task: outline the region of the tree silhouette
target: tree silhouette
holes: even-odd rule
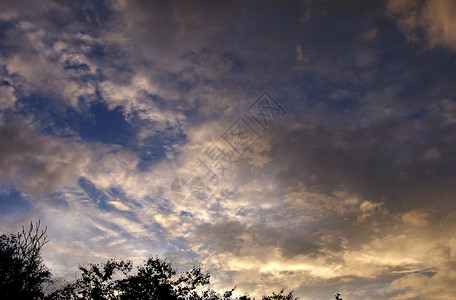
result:
[[[46,299],[92,299],[96,300],[113,299],[119,299],[123,300],[132,299],[147,299],[156,300],[167,299],[171,300],[190,299],[201,299],[196,290],[198,287],[209,284],[209,274],[202,272],[201,266],[195,267],[189,271],[180,274],[176,276],[177,272],[172,268],[170,263],[157,257],[151,258],[146,261],[144,265],[139,267],[136,274],[130,274],[132,269],[132,265],[130,261],[122,261],[110,260],[106,263],[101,265],[95,264],[91,264],[88,268],[81,266],[79,268],[83,275],[73,283],[68,283],[62,288],[49,295]],[[114,280],[113,276],[117,271],[121,271],[123,278]]]
[[[46,234],[47,228],[40,231],[40,221],[34,227],[32,222],[27,232],[23,226],[22,231],[8,236],[3,233],[0,237],[0,299],[36,299],[43,296],[43,284],[51,281],[51,272],[44,266],[40,251],[42,247],[48,242]]]
[[[201,289],[210,283],[210,274],[202,272],[202,266],[195,266],[189,271],[178,274],[168,261],[162,260],[157,257],[151,257],[145,261],[142,266],[138,267],[136,274],[131,274],[132,266],[131,261],[123,261],[109,260],[104,264],[91,264],[87,267],[80,266],[81,277],[73,283],[68,283],[60,289],[48,295],[46,299],[52,300],[69,299],[84,299],[103,300],[107,299],[130,300],[185,300],[254,300],[247,295],[232,299],[234,288],[221,294],[211,289]],[[261,300],[299,300],[293,296],[293,291],[286,295],[282,289],[278,294],[274,293],[270,296],[263,296]],[[121,278],[113,279],[117,271],[121,272]]]
[[[202,272],[201,266],[193,267],[190,271],[180,274],[176,277],[177,272],[172,268],[170,263],[155,257],[147,260],[143,266],[139,267],[136,275],[132,275],[125,279],[119,281],[120,299],[168,299],[172,300],[176,299],[200,299],[196,290],[199,286],[203,286],[209,284],[209,274]]]
[[[272,296],[264,296],[263,295],[262,300],[298,300],[299,298],[293,296],[293,291],[292,291],[288,294],[284,294],[284,290],[283,289],[278,293],[280,294],[276,294],[274,291]]]
[[[116,271],[120,271],[125,275],[129,273],[132,267],[131,262],[119,261],[111,259],[102,265],[96,264],[91,264],[87,267],[79,266],[82,276],[73,283],[68,283],[62,288],[52,293],[45,298],[50,299],[90,299],[99,300],[118,299],[116,294],[118,282],[112,278]]]
[[[28,231],[23,227],[21,232],[7,236],[3,233],[0,237],[0,299],[4,300],[17,299],[34,299],[61,300],[66,299],[119,300],[243,300],[255,300],[247,294],[240,297],[233,297],[234,288],[223,293],[219,293],[209,288],[204,289],[205,286],[210,284],[210,274],[202,271],[202,266],[194,266],[190,271],[179,273],[172,267],[170,262],[154,257],[149,258],[132,274],[133,267],[131,261],[110,259],[105,264],[90,264],[86,266],[78,266],[82,276],[73,282],[67,283],[48,295],[44,295],[43,286],[46,282],[51,283],[51,272],[44,266],[40,251],[48,241],[46,235],[47,227],[40,231],[40,221],[34,226],[32,222]],[[290,291],[287,295],[283,289],[278,293],[273,292],[271,296],[262,296],[261,300],[299,300]],[[338,292],[334,299],[342,300]]]

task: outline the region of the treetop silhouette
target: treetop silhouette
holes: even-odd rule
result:
[[[34,299],[43,297],[43,285],[47,282],[51,282],[51,273],[43,263],[41,255],[41,249],[48,242],[46,233],[47,227],[40,231],[40,222],[38,221],[35,226],[31,222],[28,231],[22,226],[22,231],[8,236],[3,233],[0,237],[0,274],[1,278],[0,283],[1,299]]]
[[[41,230],[39,220],[34,226],[32,222],[28,230],[23,227],[20,233],[0,236],[0,299],[6,300],[15,299],[33,299],[60,300],[69,299],[114,300],[221,300],[255,300],[247,294],[239,297],[232,296],[236,288],[220,293],[206,286],[210,284],[210,274],[203,272],[201,265],[195,266],[190,271],[178,273],[167,260],[163,260],[157,257],[150,257],[132,273],[133,266],[131,261],[111,259],[102,264],[90,264],[86,266],[79,265],[80,277],[73,282],[66,282],[63,286],[55,287],[53,292],[44,294],[44,285],[53,283],[51,271],[44,265],[41,255],[41,249],[48,241],[46,233],[47,227]],[[283,289],[278,293],[267,296],[262,296],[261,300],[297,300],[292,291],[287,294]],[[338,292],[335,299],[342,300]]]

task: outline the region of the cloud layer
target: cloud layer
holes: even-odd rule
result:
[[[251,2],[197,3],[133,1],[80,1],[69,4],[58,1],[18,4],[4,0],[0,6],[0,199],[2,232],[14,231],[31,220],[40,219],[49,226],[50,245],[44,251],[45,261],[59,280],[71,279],[77,270],[77,263],[100,262],[113,256],[142,261],[148,254],[166,256],[181,270],[201,262],[213,278],[213,287],[222,290],[236,286],[238,292],[256,296],[285,288],[304,299],[329,299],[338,291],[347,299],[453,299],[456,267],[455,147],[456,141],[455,7],[452,1],[335,1],[331,2],[309,1],[287,5]]]

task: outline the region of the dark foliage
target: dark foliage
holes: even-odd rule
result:
[[[264,296],[263,295],[262,300],[298,300],[299,298],[293,296],[293,291],[292,291],[288,294],[284,294],[284,290],[282,289],[279,294],[276,294],[274,291],[272,296]]]
[[[194,267],[189,271],[178,274],[166,260],[151,257],[141,266],[137,270],[136,274],[131,274],[132,266],[131,262],[111,260],[102,265],[92,264],[87,267],[79,267],[82,273],[80,278],[73,283],[69,283],[60,289],[47,296],[47,299],[57,300],[64,299],[86,299],[101,300],[109,299],[128,300],[132,299],[167,300],[246,300],[254,300],[247,295],[237,298],[233,298],[233,289],[220,294],[210,289],[202,289],[211,282],[209,274],[203,272],[201,266]],[[282,289],[279,294],[274,293],[270,296],[263,296],[261,300],[297,300],[291,292],[286,295]],[[113,278],[118,271],[118,279]]]
[[[42,247],[48,242],[46,234],[47,227],[40,231],[40,221],[34,227],[32,222],[27,232],[23,227],[21,232],[7,236],[3,233],[0,237],[0,299],[38,299],[43,296],[43,285],[51,280],[51,272],[44,266],[40,251]]]
[[[132,267],[131,263],[122,261],[118,262],[112,259],[107,261],[107,263],[102,265],[92,264],[87,268],[82,266],[78,266],[81,272],[81,278],[72,283],[68,283],[62,288],[47,296],[46,299],[94,299],[98,300],[107,299],[118,299],[118,295],[116,293],[118,289],[117,287],[118,283],[112,278],[119,270],[122,274],[127,275],[131,271]]]
[[[32,223],[27,231],[23,227],[21,232],[8,236],[3,233],[0,237],[0,299],[31,299],[64,300],[71,299],[110,300],[215,300],[255,300],[247,295],[236,298],[233,297],[234,288],[223,293],[218,293],[209,288],[203,288],[211,283],[209,274],[203,272],[201,266],[196,266],[187,272],[178,273],[168,261],[153,257],[146,260],[143,265],[139,266],[136,273],[132,273],[133,266],[130,261],[110,259],[105,264],[90,264],[86,266],[78,266],[82,276],[73,282],[67,283],[62,287],[45,296],[43,292],[43,285],[51,282],[51,273],[44,265],[40,252],[42,247],[48,242],[45,229],[40,231],[40,221],[34,227]],[[262,300],[299,300],[291,292],[286,294],[283,289],[278,293],[274,293],[269,296],[262,296]],[[338,292],[334,299],[342,300]]]
[[[78,268],[82,271],[81,278],[76,280],[76,282],[67,284],[62,288],[49,295],[46,299],[92,299],[96,300],[107,299],[168,299],[172,300],[185,299],[202,299],[195,290],[199,287],[209,283],[209,275],[202,272],[201,267],[195,267],[188,272],[182,273],[177,276],[177,272],[171,267],[171,264],[158,258],[149,258],[143,265],[139,267],[136,274],[130,274],[133,265],[128,261],[122,261],[110,260],[105,264],[100,265],[96,264],[91,264],[88,268],[81,266]],[[113,278],[118,270],[121,274],[117,280]]]

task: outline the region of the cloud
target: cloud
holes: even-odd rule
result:
[[[110,204],[117,208],[118,209],[124,211],[129,211],[130,209],[131,208],[119,201],[111,201],[107,203]]]
[[[36,18],[31,15],[27,15],[29,9],[33,9],[33,5],[28,6],[21,14],[21,19],[17,19],[19,15],[15,10],[15,6],[13,5],[7,8],[9,19],[5,21],[12,25],[6,27],[3,42],[9,48],[4,54],[2,61],[11,85],[21,94],[40,93],[56,98],[61,97],[73,106],[77,106],[78,97],[92,95],[96,92],[94,86],[91,82],[80,80],[81,77],[95,74],[96,69],[83,54],[72,52],[71,48],[76,42],[88,44],[84,39],[84,34],[76,33],[70,38],[61,32],[55,31],[54,24]],[[54,13],[53,9],[63,14],[68,13],[65,7],[58,5],[38,9],[42,14]],[[13,50],[22,49],[19,51]]]
[[[456,6],[454,1],[448,0],[425,1],[397,0],[389,0],[387,7],[387,12],[398,18],[397,23],[400,29],[404,33],[408,40],[415,42],[420,42],[422,35],[430,48],[438,46],[442,46],[456,52],[456,32],[454,29],[456,26]]]
[[[305,53],[303,51],[302,47],[299,45],[297,45],[296,48],[296,62],[297,62],[299,66],[299,64],[308,63],[309,59]]]
[[[11,198],[9,190],[18,190],[31,205],[12,226],[34,216],[48,222],[52,246],[45,251],[45,258],[56,273],[70,277],[78,262],[98,262],[114,256],[140,260],[150,253],[171,257],[180,268],[201,262],[212,273],[215,288],[224,289],[237,285],[239,291],[256,295],[286,288],[313,299],[330,299],[335,288],[351,299],[367,299],[374,294],[383,299],[430,296],[428,289],[443,299],[451,295],[455,253],[454,211],[455,143],[454,69],[445,54],[435,56],[436,46],[453,47],[451,32],[444,29],[451,24],[451,5],[446,1],[425,2],[389,1],[387,12],[398,18],[398,25],[409,39],[425,39],[430,49],[424,54],[409,46],[405,52],[403,39],[384,13],[383,4],[309,1],[291,6],[269,2],[260,7],[251,2],[197,3],[126,1],[33,4],[20,5],[5,0],[0,15],[1,60],[0,113],[0,175],[4,188],[0,189],[1,200]],[[207,172],[198,159],[220,144],[223,151],[233,150],[222,136],[241,115],[261,135],[218,181],[208,181]],[[284,107],[286,114],[265,129],[250,118],[247,109],[265,89]],[[206,190],[200,201],[178,203],[171,198],[170,187],[180,173],[201,176]]]
[[[406,224],[417,227],[425,227],[428,223],[427,219],[426,221],[427,214],[424,212],[411,211],[403,215],[402,218],[403,222]]]
[[[364,40],[368,40],[368,41],[372,40],[378,35],[379,31],[379,29],[375,27],[371,29],[364,32],[361,36]]]
[[[84,154],[84,148],[73,141],[61,141],[48,137],[40,136],[36,136],[32,129],[26,126],[19,124],[8,124],[0,128],[0,135],[2,142],[0,146],[0,164],[2,169],[1,180],[16,181],[30,191],[36,193],[50,192],[54,191],[57,186],[64,185],[73,179],[74,180],[86,165],[88,161]]]
[[[6,109],[11,108],[13,107],[16,101],[16,97],[14,94],[14,88],[10,86],[0,86],[0,109],[2,110]]]
[[[110,185],[120,183],[111,176],[115,176],[118,181],[129,177],[129,173],[136,169],[138,159],[133,153],[121,149],[114,145],[103,145],[95,143],[85,143],[77,138],[66,138],[62,139],[51,136],[40,134],[31,124],[27,124],[24,120],[17,120],[0,126],[0,135],[3,141],[0,147],[0,165],[2,169],[1,180],[8,182],[15,182],[32,194],[39,195],[56,192],[67,185],[74,185],[79,177],[86,176],[96,179],[98,185],[106,187]]]

